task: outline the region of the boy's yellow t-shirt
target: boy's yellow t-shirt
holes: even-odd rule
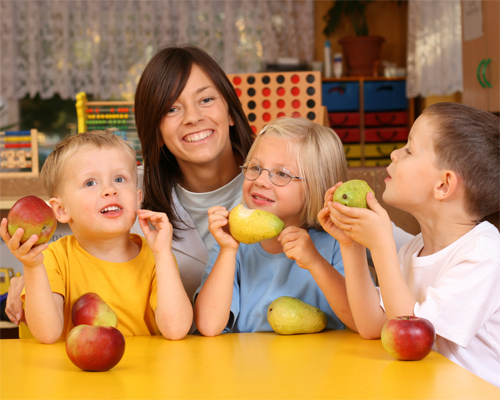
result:
[[[44,251],[44,263],[48,276],[52,292],[61,294],[64,298],[64,326],[62,335],[64,339],[74,326],[71,320],[71,310],[73,305],[80,296],[88,292],[95,292],[116,312],[119,322],[117,327],[124,336],[141,336],[156,335],[161,334],[156,324],[154,311],[157,306],[157,287],[154,257],[144,238],[132,233],[129,238],[141,246],[140,254],[132,260],[124,263],[118,263],[103,261],[91,255],[80,246],[73,235],[66,236],[49,245],[48,249]],[[24,290],[22,298],[24,302]]]

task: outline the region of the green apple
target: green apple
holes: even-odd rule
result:
[[[93,325],[117,327],[118,323],[118,319],[116,314],[107,303],[102,300],[100,296],[95,293],[88,292],[78,298],[72,307],[72,321],[75,326],[82,325]]]
[[[274,300],[270,305],[267,312],[267,319],[272,328],[276,333],[284,335],[307,333],[313,333],[322,331],[327,326],[327,317],[325,313],[319,309],[294,297],[287,296],[283,296]]]
[[[52,238],[57,226],[57,221],[51,207],[43,200],[36,196],[27,196],[18,200],[13,206],[9,212],[7,217],[8,223],[8,231],[11,237],[20,227],[25,231],[20,242],[24,243],[34,234],[39,237],[34,246],[46,243]]]
[[[123,356],[125,351],[125,340],[123,335],[117,328],[106,326],[100,326],[78,325],[71,330],[66,339],[66,352],[71,361],[79,368],[86,371],[106,371],[116,366]]]
[[[251,244],[277,237],[285,227],[285,225],[283,221],[275,215],[266,211],[255,209],[249,209],[240,204],[231,210],[229,217],[229,229],[232,236],[241,243],[247,244]]]
[[[372,192],[373,194],[373,191],[367,183],[363,180],[351,180],[341,184],[335,191],[333,197],[333,201],[351,207],[364,208],[368,208],[366,197],[367,193]]]

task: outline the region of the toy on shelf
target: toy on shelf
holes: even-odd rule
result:
[[[36,129],[22,131],[10,131],[0,132],[0,177],[5,178],[32,177],[36,177],[39,175],[38,154],[38,133]]]
[[[322,106],[321,75],[320,71],[299,71],[295,72],[270,72],[235,74],[227,75],[236,91],[254,134],[260,132],[263,127],[271,121],[283,116],[292,117],[302,117],[321,124],[328,126],[327,113]]]
[[[135,122],[134,107],[134,103],[127,101],[87,101],[86,93],[82,92],[76,96],[76,105],[78,124],[78,134],[90,130],[103,130],[109,128],[117,128],[116,134],[128,142],[135,151],[138,164],[142,162],[142,153],[139,139],[137,133]]]

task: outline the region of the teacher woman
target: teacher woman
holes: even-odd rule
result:
[[[252,144],[252,132],[235,91],[223,70],[209,55],[199,48],[190,46],[164,48],[158,51],[147,65],[139,81],[135,97],[135,119],[144,157],[143,174],[143,208],[165,212],[174,228],[173,250],[187,294],[191,298],[200,284],[208,257],[208,251],[216,241],[208,231],[208,208],[218,204],[230,209],[241,202],[243,178],[240,168]],[[140,227],[136,224],[134,231],[140,232]]]

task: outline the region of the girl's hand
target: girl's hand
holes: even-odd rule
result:
[[[329,204],[330,217],[335,226],[343,230],[344,234],[348,237],[373,251],[375,248],[384,246],[389,241],[393,241],[392,225],[389,217],[386,211],[378,202],[372,192],[367,193],[367,202],[369,209],[347,207],[339,203],[335,202]]]
[[[159,254],[165,252],[171,252],[172,239],[173,235],[173,228],[166,214],[149,210],[141,210],[138,211],[139,222],[148,244],[154,254]],[[155,228],[156,229],[151,229],[149,223]]]
[[[299,267],[309,270],[313,266],[319,263],[315,262],[322,257],[316,248],[310,236],[306,230],[294,226],[290,226],[283,230],[278,237],[278,239],[282,244],[285,255],[290,259],[295,260]]]
[[[337,211],[328,207],[331,205],[334,192],[343,182],[339,182],[328,190],[325,195],[324,200],[324,207],[318,214],[318,219],[324,230],[337,240],[341,245],[348,246],[352,245],[353,241],[344,231],[335,224],[336,218],[335,218]]]
[[[4,240],[12,254],[23,264],[23,266],[31,268],[43,265],[44,257],[42,252],[48,248],[48,244],[47,243],[35,246],[34,245],[38,240],[38,235],[32,235],[27,241],[22,244],[20,242],[25,230],[21,228],[17,229],[17,230],[12,237],[9,235],[7,227],[8,223],[6,218],[3,218],[0,225],[0,233],[3,240]]]
[[[208,209],[209,223],[209,230],[221,248],[232,249],[237,250],[239,246],[239,242],[232,237],[229,232],[229,227],[228,223],[229,213],[225,207],[219,206],[215,206]]]

